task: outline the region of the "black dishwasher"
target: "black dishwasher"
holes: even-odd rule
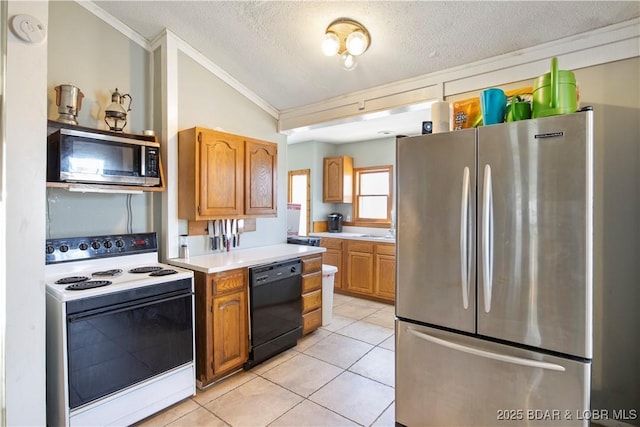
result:
[[[250,349],[249,358],[243,369],[248,369],[297,344],[297,340],[302,337],[301,262],[300,258],[253,267],[249,269],[249,300],[250,322]]]

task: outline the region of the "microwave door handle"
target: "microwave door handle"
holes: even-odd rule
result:
[[[140,156],[141,156],[140,163],[141,167],[140,174],[141,178],[146,176],[146,148],[145,146],[141,146]]]

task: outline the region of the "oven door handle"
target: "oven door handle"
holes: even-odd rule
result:
[[[122,312],[144,307],[177,299],[194,296],[193,292],[186,293],[180,290],[180,293],[171,295],[171,294],[161,296],[160,298],[156,296],[149,300],[140,300],[133,302],[127,302],[91,310],[82,313],[69,315],[67,317],[68,324],[89,319]]]

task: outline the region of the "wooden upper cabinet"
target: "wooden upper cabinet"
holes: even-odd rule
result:
[[[277,144],[269,142],[247,139],[245,147],[245,162],[246,170],[245,193],[245,213],[249,215],[276,216],[277,210]]]
[[[179,132],[178,159],[178,218],[193,220],[202,220],[235,217],[275,216],[277,203],[276,186],[277,168],[277,144],[269,142],[256,140],[237,135],[196,127]]]
[[[353,158],[346,156],[340,157],[332,157],[324,158],[323,171],[323,202],[336,203],[352,203],[353,197]]]
[[[199,170],[200,194],[199,213],[200,217],[214,217],[222,215],[239,215],[243,213],[242,187],[243,183],[244,161],[244,141],[238,136],[216,132],[200,130],[197,137],[200,147],[200,162],[196,166]]]

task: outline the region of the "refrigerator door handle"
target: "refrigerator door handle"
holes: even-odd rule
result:
[[[441,346],[469,354],[503,362],[525,366],[550,370],[564,372],[565,368],[561,365],[518,357],[488,351],[455,343],[420,332],[410,327],[407,327],[407,332],[416,337]]]
[[[482,248],[484,298],[484,304],[485,312],[489,313],[491,308],[492,286],[493,262],[493,214],[492,191],[492,187],[491,166],[486,164],[484,170],[483,205],[482,238]]]
[[[470,184],[469,167],[465,167],[463,171],[463,178],[461,204],[460,242],[460,249],[461,265],[460,265],[463,306],[466,310],[469,306],[469,289],[470,279],[469,275],[470,267],[469,238],[469,200]]]

